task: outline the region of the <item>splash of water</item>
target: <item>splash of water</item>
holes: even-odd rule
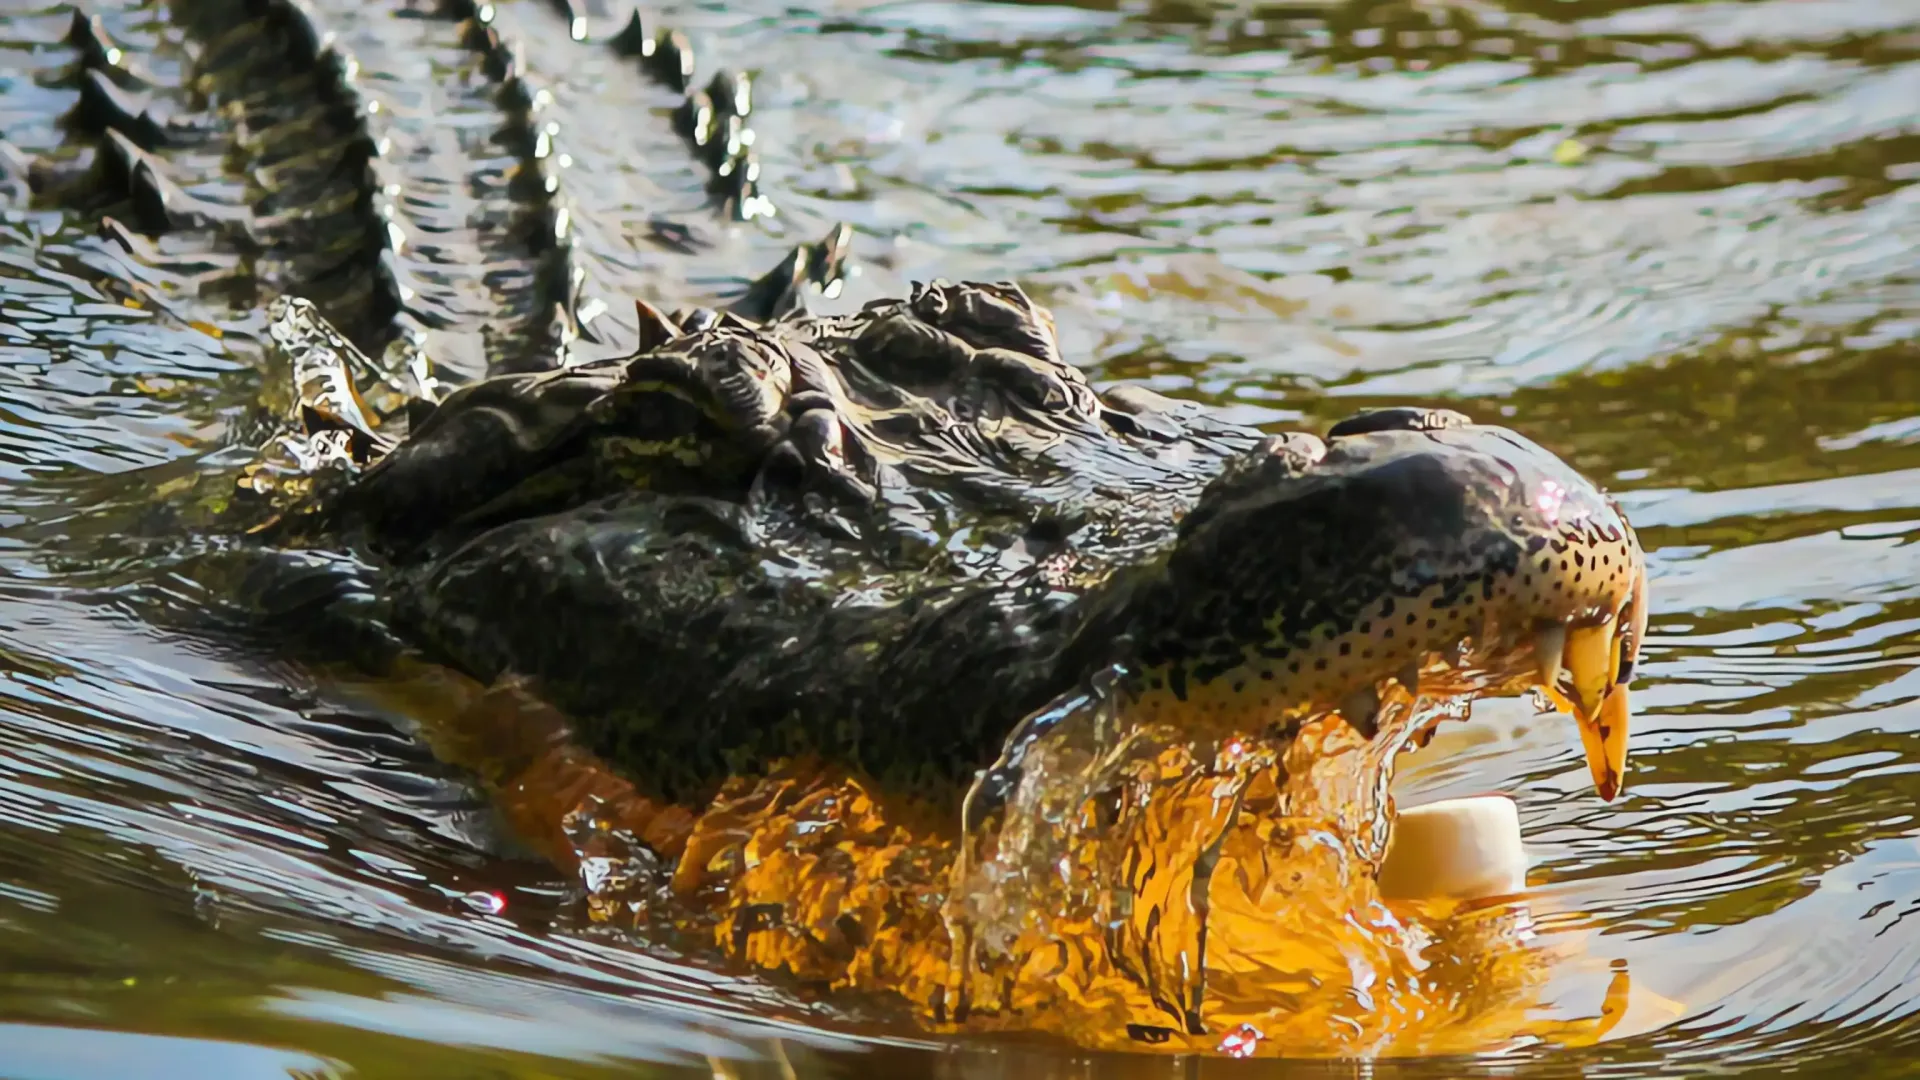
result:
[[[1547,962],[1511,908],[1468,911],[1388,907],[1373,888],[1372,869],[1385,847],[1390,762],[1414,733],[1460,709],[1446,701],[1386,701],[1377,738],[1364,742],[1337,717],[1302,716],[1284,732],[1218,733],[1208,738],[1131,724],[1107,679],[1024,723],[959,816],[819,761],[791,761],[761,775],[736,777],[699,812],[653,804],[565,738],[552,711],[506,689],[475,694],[435,745],[478,769],[516,830],[578,877],[593,921],[654,934],[691,932],[738,961],[827,988],[898,995],[932,1028],[1049,1030],[1086,1045],[1257,1054],[1352,1054],[1481,1050],[1539,1030],[1526,1014]]]
[[[1377,737],[1365,741],[1334,715],[1305,715],[1271,731],[1195,734],[1171,726],[1130,723],[1113,671],[1024,722],[969,794],[945,917],[955,947],[952,982],[966,989],[981,982],[1000,991],[965,1008],[1018,1009],[1023,974],[1073,936],[1096,943],[1078,976],[1089,995],[1125,1001],[1135,1039],[1200,1036],[1239,1025],[1263,1033],[1310,1024],[1350,1030],[1364,1042],[1388,1011],[1380,992],[1418,979],[1435,936],[1426,927],[1392,912],[1379,899],[1372,877],[1389,839],[1391,764],[1417,732],[1464,713],[1465,699],[1415,699],[1402,695],[1384,702]],[[1076,964],[1053,964],[1055,981]]]

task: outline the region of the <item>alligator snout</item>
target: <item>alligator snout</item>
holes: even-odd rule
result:
[[[1163,710],[1183,723],[1248,728],[1334,710],[1370,739],[1383,701],[1394,695],[1513,694],[1536,688],[1576,717],[1597,790],[1610,801],[1622,785],[1630,710],[1627,686],[1646,626],[1645,561],[1634,532],[1615,502],[1551,453],[1510,429],[1475,424],[1455,412],[1392,408],[1362,414],[1334,426],[1325,440],[1303,435],[1276,436],[1228,467],[1201,495],[1154,580],[1132,598],[1143,716]]]

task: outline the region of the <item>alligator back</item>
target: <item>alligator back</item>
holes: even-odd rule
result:
[[[577,719],[587,745],[670,794],[691,797],[720,778],[789,754],[814,752],[907,782],[963,779],[991,758],[1011,724],[1065,687],[1056,655],[1081,620],[1076,601],[1120,572],[1158,560],[1205,484],[1261,436],[1136,387],[1100,397],[1059,355],[1046,314],[1013,286],[935,283],[851,316],[754,322],[727,316],[693,331],[660,317],[666,339],[630,357],[475,383],[443,401],[410,437],[344,486],[291,511],[275,536],[364,545],[388,565],[396,626],[452,664],[484,679],[525,675]]]

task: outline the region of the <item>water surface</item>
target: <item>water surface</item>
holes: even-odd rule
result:
[[[1523,430],[1619,494],[1648,546],[1654,597],[1629,789],[1610,807],[1594,799],[1570,724],[1513,701],[1486,705],[1407,768],[1403,799],[1501,789],[1519,799],[1548,935],[1584,935],[1583,959],[1556,972],[1545,1015],[1589,1016],[1620,969],[1636,988],[1628,1013],[1595,1048],[1507,1050],[1498,1067],[1529,1075],[1773,1072],[1905,1076],[1920,1056],[1920,634],[1920,4],[1910,0],[1285,4],[737,3],[663,9],[709,62],[754,69],[756,145],[777,216],[731,227],[704,206],[705,172],[671,132],[668,95],[607,49],[569,40],[554,6],[504,0],[498,19],[549,92],[588,294],[606,300],[601,352],[632,340],[621,297],[712,302],[841,219],[859,230],[846,307],[930,276],[1016,278],[1055,308],[1067,348],[1098,381],[1135,380],[1272,427],[1320,426],[1364,404],[1443,404]],[[432,760],[400,715],[368,705],[256,641],[160,628],[218,599],[218,582],[171,575],[124,514],[219,450],[259,383],[258,314],[155,277],[142,304],[85,222],[8,193],[0,211],[0,1075],[691,1075],[1216,1076],[1266,1064],[1101,1057],[1019,1040],[933,1042],[865,1003],[825,1002],[587,924],[571,882],[516,850],[465,776]],[[529,270],[489,223],[508,213],[496,107],[447,21],[402,17],[395,0],[316,4],[390,119],[410,271],[438,318],[429,344],[451,368],[473,370],[497,347],[481,327],[521,304]],[[0,135],[29,155],[71,153],[68,9],[17,0],[0,11]],[[176,86],[186,46],[162,3],[98,9],[157,83]],[[682,256],[651,240],[663,219],[700,231],[712,245]],[[1371,1072],[1440,1077],[1477,1067],[1456,1061],[1379,1064]],[[214,153],[198,195],[232,195]]]

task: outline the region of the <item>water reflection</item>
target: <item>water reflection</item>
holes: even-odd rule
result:
[[[1056,308],[1066,344],[1098,376],[1204,399],[1254,422],[1323,424],[1361,404],[1436,400],[1517,426],[1622,493],[1657,575],[1632,782],[1622,804],[1598,806],[1564,727],[1511,702],[1488,707],[1409,766],[1402,798],[1505,789],[1520,800],[1548,939],[1582,940],[1587,962],[1555,971],[1546,1017],[1590,1013],[1623,963],[1639,992],[1607,1043],[1585,1054],[1514,1052],[1499,1067],[1526,1076],[1762,1071],[1901,1075],[1918,1049],[1920,838],[1910,799],[1920,717],[1920,507],[1919,206],[1920,4],[1882,0],[1289,4],[733,4],[671,11],[712,61],[756,69],[756,146],[781,217],[730,236],[703,214],[699,170],[666,125],[666,100],[605,55],[565,41],[544,0],[500,5],[553,98],[593,287],[689,302],[722,295],[840,217],[861,229],[851,306],[921,276],[1018,276]],[[741,1075],[1164,1076],[1169,1064],[997,1041],[932,1055],[866,1006],[711,970],[705,959],[600,933],[584,923],[565,880],[515,847],[462,773],[434,762],[401,717],[348,699],[252,645],[151,629],[206,608],[208,582],[153,575],[154,559],[191,543],[192,531],[150,510],[153,487],[192,480],[200,454],[235,436],[258,369],[257,320],[180,268],[137,267],[59,213],[21,206],[16,193],[0,218],[0,1020],[0,1066],[81,1076],[76,1028],[234,1041],[232,1071],[352,1067],[367,1074],[623,1075],[634,1062]],[[436,347],[472,367],[493,297],[463,266],[488,255],[497,115],[445,24],[333,0],[316,6],[363,62],[366,92],[390,107],[422,273],[442,284]],[[0,16],[0,138],[28,154],[63,153],[67,10],[28,4]],[[157,4],[100,11],[161,85],[174,86],[188,49]],[[712,248],[671,257],[646,240],[659,217],[711,231]],[[1300,1066],[1300,1075],[1457,1075],[1462,1063]],[[83,1045],[116,1060],[167,1061],[169,1043]],[[1211,1059],[1180,1066],[1197,1077],[1234,1070]]]
[[[709,1057],[756,1062],[776,1037],[791,1055],[844,1043],[806,1024],[807,1010],[753,985],[632,949],[619,940],[576,930],[569,891],[543,863],[512,858],[487,805],[454,770],[436,764],[391,716],[333,708],[310,677],[237,659],[228,650],[157,635],[110,613],[81,611],[42,595],[0,601],[0,622],[10,641],[59,641],[61,660],[14,646],[0,681],[0,878],[0,941],[7,963],[0,985],[0,1015],[42,1023],[100,1025],[307,1046],[351,1062],[365,1033],[389,1034],[369,1062],[390,1069],[437,1046],[509,1051],[524,1069],[539,1059],[611,1058],[700,1065]]]

